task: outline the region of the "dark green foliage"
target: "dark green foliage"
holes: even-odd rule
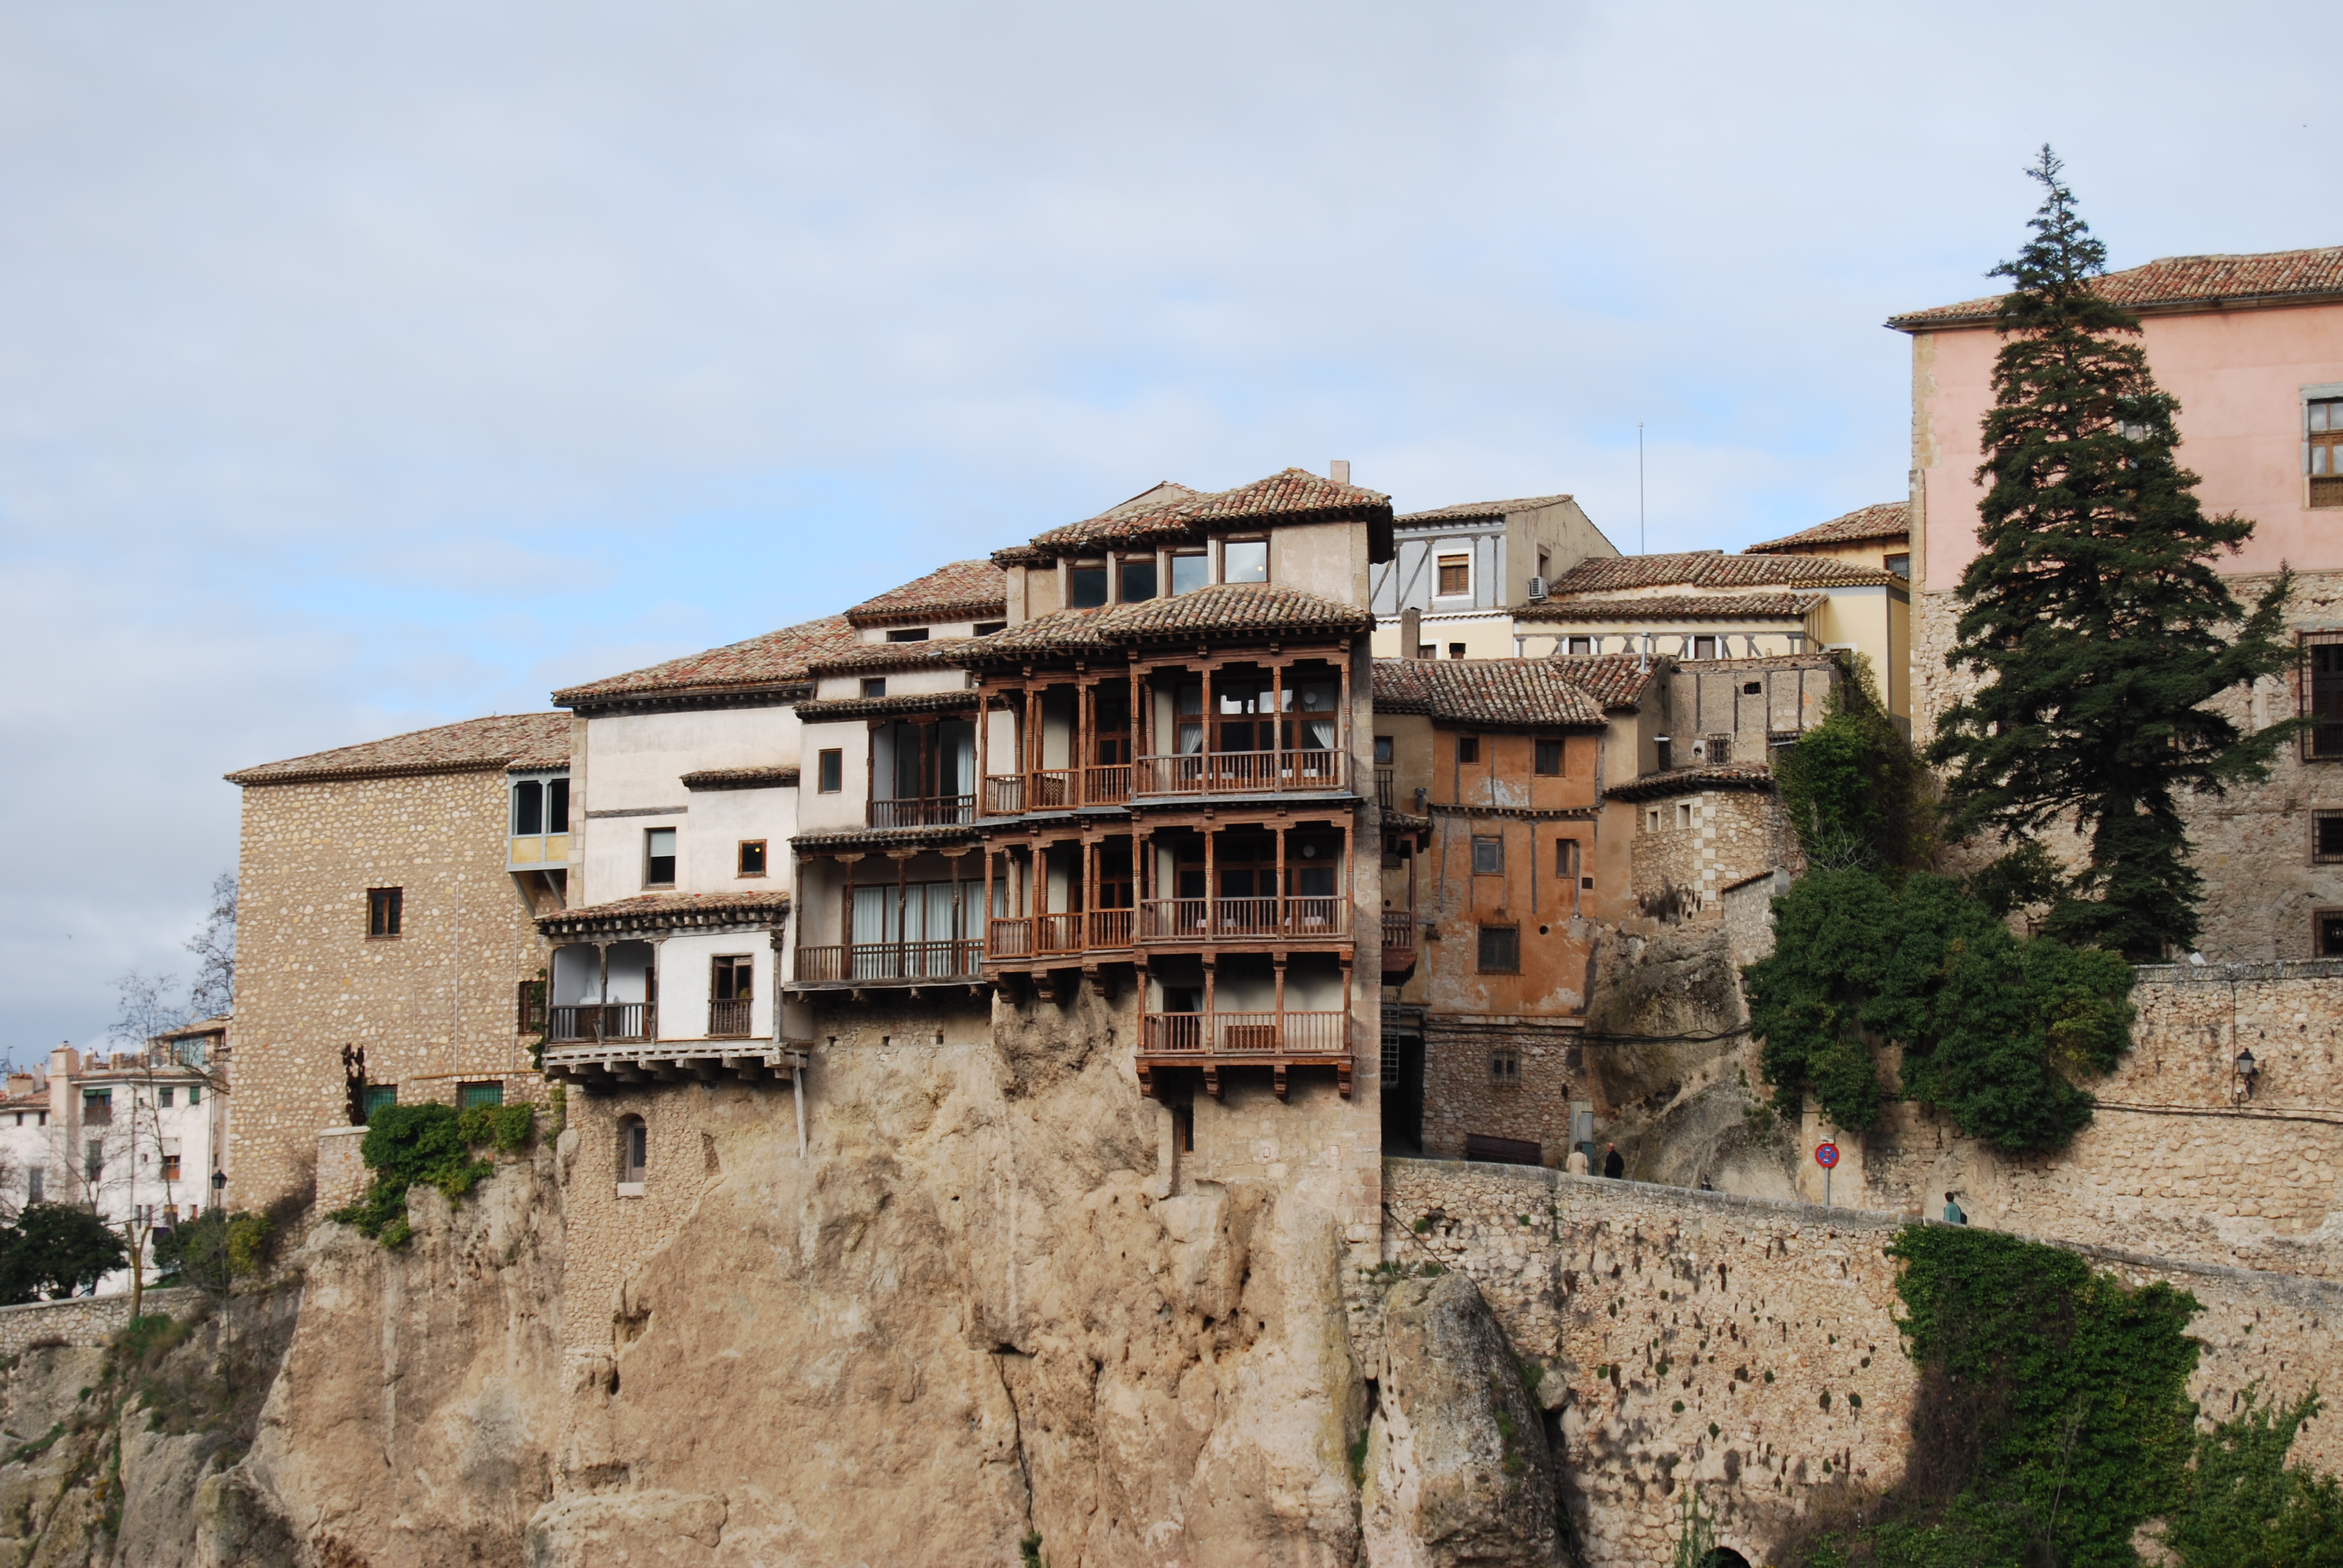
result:
[[[1919,759],[1886,714],[1851,682],[1836,689],[1829,715],[1777,759],[1775,772],[1784,805],[1810,867],[1818,869],[1899,869],[1924,864],[1930,849],[1933,805]]]
[[[2072,1080],[2106,1072],[2128,1045],[2130,970],[2117,956],[2041,938],[2019,939],[1955,879],[1920,872],[1896,885],[1867,870],[1811,872],[1775,902],[1775,951],[1745,970],[1753,1030],[1764,1041],[1761,1068],[1783,1115],[1794,1115],[1811,1092],[1834,1127],[1866,1131],[1894,1088],[1880,1081],[1874,1045],[1903,1048],[1902,1094],[1947,1114],[1961,1131],[2014,1152],[2062,1147],[2090,1118],[2092,1100]]]
[[[274,1226],[266,1215],[242,1212],[232,1215],[215,1208],[195,1221],[159,1233],[154,1249],[161,1284],[187,1283],[218,1295],[227,1293],[236,1280],[257,1274],[265,1262]]]
[[[45,1298],[55,1299],[94,1289],[100,1278],[126,1265],[127,1251],[120,1236],[88,1210],[60,1202],[25,1206],[13,1225],[0,1226],[0,1302],[20,1303]]]
[[[2283,1409],[2261,1404],[2258,1389],[2248,1389],[2237,1414],[2197,1437],[2194,1466],[2185,1475],[2165,1533],[2165,1543],[2182,1568],[2343,1568],[2343,1484],[2336,1477],[2285,1466],[2285,1458],[2298,1431],[2320,1407],[2315,1392]]]
[[[2197,478],[2176,462],[2177,403],[2157,388],[2138,342],[2139,323],[2090,286],[2106,264],[2046,147],[2032,173],[2047,192],[2019,258],[1995,270],[2016,285],[1998,312],[2005,341],[1993,373],[1997,402],[1984,422],[1980,550],[1958,585],[1964,608],[1948,661],[1985,678],[1980,689],[1944,715],[1929,759],[1954,767],[1947,792],[1956,832],[1986,826],[2021,834],[2069,819],[2091,840],[2090,863],[2050,913],[2050,932],[2147,960],[2194,942],[2199,890],[2176,801],[2182,791],[2209,795],[2262,777],[2296,727],[2290,721],[2246,736],[2208,704],[2221,693],[2290,667],[2280,613],[2292,584],[2284,572],[2247,614],[2213,567],[2217,555],[2237,552],[2254,525],[2235,514],[2207,518],[2193,491]]]
[[[460,1112],[444,1104],[389,1105],[375,1111],[361,1146],[361,1157],[376,1176],[366,1196],[331,1216],[392,1248],[403,1246],[412,1234],[405,1213],[408,1188],[419,1182],[436,1186],[452,1200],[459,1200],[495,1168],[490,1161],[475,1157],[474,1151],[489,1146],[503,1153],[516,1152],[528,1141],[535,1127],[535,1107],[526,1101],[508,1105],[474,1107]]]

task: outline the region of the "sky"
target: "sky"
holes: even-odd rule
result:
[[[1212,489],[1341,457],[1401,509],[1566,490],[1623,549],[1736,548],[1906,491],[1909,351],[1887,314],[1985,294],[2036,202],[2023,166],[2048,140],[2117,267],[2167,255],[2343,244],[2343,100],[2298,8],[2258,5],[1805,5],[1322,3],[648,4],[169,5],[0,0],[0,804],[15,846],[0,862],[0,1051],[21,1062],[105,1033],[121,973],[192,970],[182,948],[237,849],[236,768],[481,714],[542,709],[549,690],[836,610],[915,575],[1091,514],[1163,478]]]

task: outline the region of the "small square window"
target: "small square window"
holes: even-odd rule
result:
[[[1503,871],[1503,841],[1501,837],[1474,835],[1471,841],[1472,867],[1473,875],[1502,875]]]
[[[1470,594],[1470,558],[1468,555],[1443,555],[1438,558],[1436,597],[1463,597]]]
[[[1594,651],[1594,638],[1590,636],[1572,636],[1567,638],[1567,652],[1571,655],[1592,655]]]
[[[2343,910],[2323,910],[2314,913],[2318,956],[2324,958],[2343,957]]]
[[[369,1084],[365,1088],[361,1102],[362,1114],[369,1120],[379,1110],[397,1103],[397,1086],[394,1084]]]
[[[1484,925],[1478,930],[1478,970],[1483,973],[1518,973],[1520,969],[1519,957],[1519,927],[1513,925]]]
[[[1521,1082],[1519,1050],[1513,1048],[1498,1048],[1492,1051],[1490,1060],[1490,1076],[1493,1086],[1501,1089],[1519,1089]]]
[[[1176,553],[1171,557],[1171,591],[1174,597],[1194,591],[1208,585],[1210,578],[1210,562],[1207,553],[1198,551]]]
[[[1108,576],[1103,564],[1093,566],[1078,566],[1071,568],[1068,574],[1070,608],[1083,608],[1102,607],[1107,601]]]
[[[1266,540],[1231,540],[1222,546],[1222,581],[1227,584],[1265,583],[1270,580],[1269,546]]]
[[[883,677],[863,678],[860,683],[860,694],[863,699],[880,699],[887,696],[887,679]]]
[[[1910,558],[1908,553],[1896,553],[1885,556],[1883,563],[1885,569],[1896,577],[1908,579],[1910,573]]]
[[[886,634],[886,641],[891,644],[905,644],[927,642],[930,638],[930,628],[923,627],[889,629]]]
[[[1453,642],[1448,645],[1448,656],[1451,660],[1463,660],[1467,656],[1467,644],[1461,642]]]
[[[393,938],[402,934],[403,890],[399,888],[378,888],[368,890],[368,937],[373,938]]]
[[[676,880],[677,853],[677,830],[673,828],[657,828],[645,830],[644,887],[672,887]]]
[[[186,1104],[192,1107],[201,1103],[201,1085],[189,1085],[186,1093]]]
[[[1744,683],[1741,689],[1744,695],[1755,696],[1762,694],[1764,685],[1759,681],[1751,680]]]
[[[1544,777],[1561,777],[1564,772],[1564,741],[1559,739],[1538,739],[1534,744],[1534,768],[1537,775]]]
[[[1421,659],[1435,659],[1437,655],[1437,648],[1435,644],[1420,644],[1417,648],[1416,657]]]
[[[2313,810],[2313,864],[2343,863],[2343,810]]]
[[[1122,603],[1134,603],[1151,600],[1157,597],[1157,568],[1152,558],[1119,562],[1119,598]]]
[[[501,1081],[464,1082],[458,1085],[458,1108],[464,1110],[503,1105],[504,1100],[504,1089]]]
[[[169,1086],[162,1086],[157,1091],[157,1108],[166,1109],[172,1108],[175,1103],[175,1089]]]
[[[1480,741],[1478,737],[1469,736],[1459,736],[1456,740],[1456,758],[1459,763],[1477,763],[1480,759]]]
[[[1393,764],[1395,750],[1393,737],[1376,735],[1373,739],[1374,762],[1380,766],[1390,766]]]
[[[973,629],[973,635],[980,638],[996,634],[1006,629],[1007,621],[985,621],[975,623]]]
[[[821,749],[818,754],[818,793],[837,793],[842,791],[842,749]]]
[[[744,878],[767,876],[767,840],[763,839],[739,840],[738,847],[738,875]]]
[[[1681,830],[1688,830],[1694,826],[1695,815],[1693,804],[1689,802],[1678,802],[1676,809],[1676,826]]]

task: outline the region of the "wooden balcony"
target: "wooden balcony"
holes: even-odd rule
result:
[[[1352,1092],[1352,1070],[1347,1013],[1332,1011],[1144,1013],[1137,1059],[1143,1088],[1154,1070],[1180,1067],[1202,1069],[1209,1093],[1221,1096],[1220,1070],[1234,1066],[1266,1066],[1272,1069],[1275,1090],[1281,1099],[1288,1093],[1287,1070],[1294,1066],[1331,1066],[1336,1070],[1339,1091],[1346,1099]]]
[[[747,999],[716,1000],[710,1001],[707,1034],[709,1039],[748,1038],[750,1034],[752,1002]]]
[[[1402,984],[1413,971],[1417,960],[1417,919],[1412,910],[1383,910],[1382,914],[1382,970],[1385,984]]]
[[[548,1042],[555,1043],[583,1041],[646,1041],[656,1037],[656,1004],[641,1003],[598,1003],[552,1007],[548,1010]]]
[[[974,821],[976,797],[971,794],[930,798],[909,798],[869,801],[867,808],[867,825],[874,829],[963,825]]]
[[[1226,940],[1300,941],[1348,937],[1350,927],[1350,904],[1343,897],[1312,897],[1283,898],[1165,899],[1148,900],[1141,906],[1139,936],[1144,943],[1192,943]]]
[[[932,981],[970,980],[981,978],[981,944],[974,940],[950,940],[869,943],[800,946],[797,950],[793,985],[915,984]]]
[[[1353,776],[1352,759],[1342,751],[1320,749],[1207,753],[1141,757],[1135,766],[1134,789],[1138,798],[1156,795],[1320,793],[1349,791]]]
[[[1084,953],[1129,950],[1131,946],[1135,912],[1130,908],[1034,916],[993,918],[988,922],[987,952],[988,960],[1012,960],[1078,956]]]
[[[983,808],[986,815],[1018,815],[1031,811],[1064,810],[1077,807],[1126,804],[1131,798],[1133,768],[1128,764],[1039,770],[1023,774],[986,778],[984,781]]]

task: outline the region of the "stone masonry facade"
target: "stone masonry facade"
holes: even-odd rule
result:
[[[1587,1098],[1579,1030],[1531,1019],[1445,1018],[1434,1015],[1425,1019],[1423,1148],[1428,1156],[1460,1158],[1465,1153],[1467,1137],[1475,1134],[1538,1144],[1541,1162],[1559,1166],[1567,1156],[1573,1100]]]
[[[1565,1490],[1587,1568],[1664,1563],[1673,1550],[1681,1488],[1692,1485],[1719,1519],[1718,1542],[1761,1563],[1802,1516],[1847,1486],[1885,1488],[1900,1473],[1918,1380],[1899,1338],[1894,1262],[1884,1251],[1904,1221],[1893,1216],[1775,1202],[1521,1168],[1393,1160],[1385,1163],[1386,1260],[1398,1266],[1433,1262],[1469,1273],[1485,1295],[1518,1355],[1545,1370],[1540,1402],[1559,1412]],[[2188,1392],[2207,1414],[2227,1414],[2248,1383],[2281,1402],[2343,1378],[2343,1285],[2079,1246],[2074,1249],[2134,1287],[2157,1279],[2193,1293],[2205,1310],[2191,1325],[2204,1350]],[[2343,1432],[2321,1421],[2304,1428],[2292,1459],[2330,1472],[2343,1467]]]
[[[502,767],[417,775],[246,787],[240,858],[240,930],[229,1203],[256,1209],[309,1181],[320,1129],[346,1121],[341,1049],[347,1041],[364,1048],[371,1082],[397,1085],[401,1101],[454,1101],[459,1082],[499,1081],[508,1101],[543,1096],[518,1018],[518,982],[536,978],[547,960],[527,903],[506,869],[506,774]],[[368,890],[401,889],[401,933],[396,938],[368,937]]]

